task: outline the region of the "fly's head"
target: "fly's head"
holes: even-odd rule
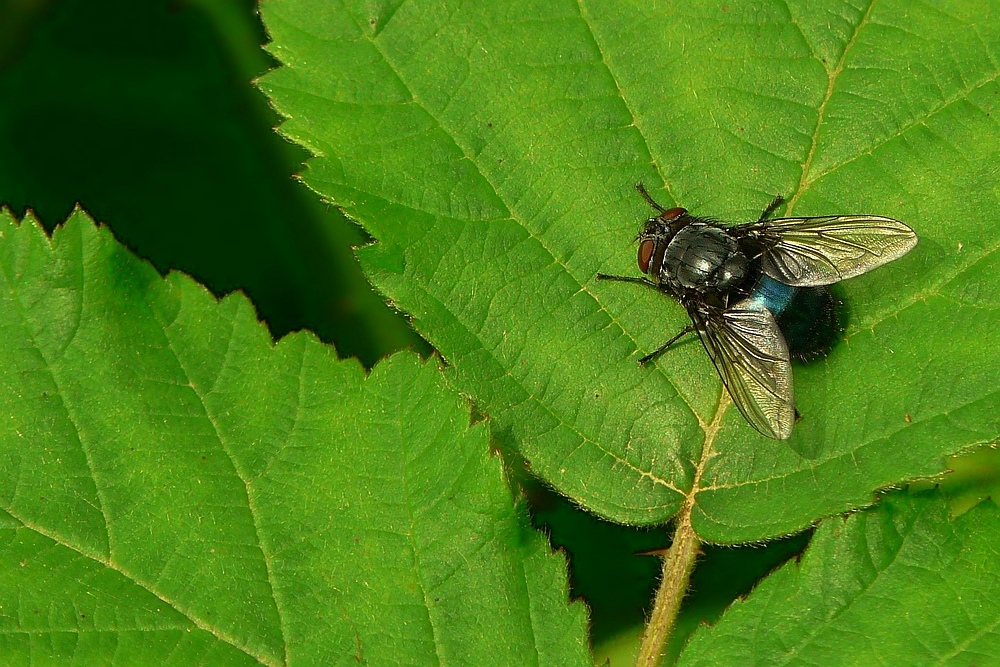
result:
[[[690,217],[684,208],[678,207],[664,210],[660,215],[647,220],[643,230],[637,237],[638,244],[638,265],[641,271],[646,274],[657,284],[661,283],[661,278],[664,259],[669,244],[680,230],[689,223]]]

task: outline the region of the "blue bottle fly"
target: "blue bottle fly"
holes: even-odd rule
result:
[[[675,298],[687,311],[693,323],[639,362],[644,365],[658,357],[685,334],[696,332],[738,409],[751,426],[764,435],[778,440],[790,437],[796,417],[790,359],[794,357],[808,358],[831,345],[840,321],[829,285],[867,272],[904,255],[918,243],[916,235],[906,224],[883,216],[851,215],[770,219],[783,199],[777,197],[755,222],[728,227],[710,219],[692,216],[683,208],[666,209],[652,200],[641,185],[636,188],[659,215],[648,219],[638,238],[638,265],[645,278],[597,274],[598,279],[643,284]]]

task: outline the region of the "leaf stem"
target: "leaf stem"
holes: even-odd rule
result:
[[[637,667],[657,667],[660,663],[664,647],[672,632],[681,602],[688,588],[690,578],[699,549],[700,542],[691,525],[691,512],[694,504],[686,501],[679,517],[672,544],[663,559],[663,567],[661,583],[656,595],[654,607],[646,628],[636,663]]]
[[[723,417],[731,401],[728,392],[722,387],[718,404],[712,422],[704,426],[705,436],[700,459],[695,467],[693,483],[678,514],[677,524],[672,543],[663,558],[662,578],[655,599],[653,610],[645,630],[636,663],[636,667],[659,667],[664,649],[670,637],[683,599],[688,589],[691,576],[700,546],[700,541],[692,526],[692,516],[697,494],[700,489],[702,475],[708,462],[715,454],[713,449],[714,441],[721,427]]]

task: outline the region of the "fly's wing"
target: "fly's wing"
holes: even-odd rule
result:
[[[903,256],[917,244],[917,236],[906,224],[887,217],[859,215],[801,218],[785,218],[748,224],[733,228],[737,236],[753,238],[763,249],[761,258],[763,273],[790,286],[803,287],[827,285],[862,274]]]
[[[791,434],[795,416],[792,373],[787,345],[772,313],[747,301],[742,301],[730,309],[718,310],[695,306],[689,310],[700,338],[736,406],[748,422],[763,435],[776,439],[787,439]]]

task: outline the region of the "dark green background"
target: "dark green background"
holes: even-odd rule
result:
[[[275,336],[306,328],[337,347],[340,356],[356,356],[368,367],[387,354],[407,346],[428,355],[430,348],[373,292],[355,262],[351,248],[370,241],[359,228],[292,178],[308,155],[273,132],[280,120],[251,82],[275,64],[259,47],[266,39],[253,2],[242,0],[110,1],[0,0],[0,203],[21,217],[30,208],[49,231],[78,204],[98,221],[109,226],[120,241],[164,272],[175,268],[193,276],[219,296],[239,288],[246,292]],[[526,489],[537,521],[569,555],[573,592],[586,598],[592,609],[592,634],[596,644],[639,624],[656,582],[659,559],[634,553],[666,546],[668,530],[631,530],[595,519],[531,482]],[[809,536],[803,535],[759,548],[706,548],[680,625],[688,632],[702,619],[714,619],[735,596],[747,593],[758,578],[803,548]],[[965,465],[965,476],[955,484],[966,505],[997,483],[996,455],[985,454]]]
[[[0,131],[0,201],[19,215],[31,208],[48,230],[63,220],[77,203],[99,222],[108,225],[120,241],[164,272],[173,268],[189,273],[219,296],[240,288],[248,294],[276,336],[306,327],[336,346],[341,355],[357,356],[368,366],[392,350],[410,346],[426,353],[428,348],[371,290],[355,263],[349,248],[368,242],[362,231],[291,178],[308,155],[272,132],[279,119],[250,81],[274,65],[259,47],[266,40],[252,1],[170,2],[7,0],[0,5]]]

